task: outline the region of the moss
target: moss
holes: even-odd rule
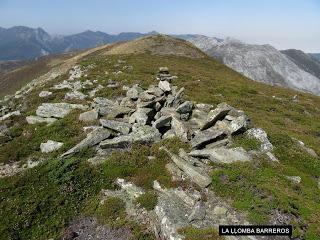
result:
[[[144,194],[139,196],[136,200],[136,202],[140,204],[140,206],[144,208],[149,211],[152,210],[153,210],[157,203],[157,196],[155,192],[151,191],[148,192]]]

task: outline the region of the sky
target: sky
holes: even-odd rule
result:
[[[112,34],[131,31],[138,32],[148,32],[154,30],[166,34],[181,34],[186,33],[201,34],[216,37],[233,37],[248,43],[263,44],[270,44],[279,49],[297,48],[307,52],[320,52],[320,0],[193,0],[53,0],[0,0],[0,26],[5,28],[16,26],[41,27],[51,34],[60,34],[67,35],[89,30],[106,32]]]

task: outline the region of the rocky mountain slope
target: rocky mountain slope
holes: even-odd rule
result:
[[[267,85],[252,81],[208,57],[189,43],[161,35],[138,39],[131,42],[103,46],[85,51],[65,59],[12,95],[1,100],[0,131],[0,214],[0,235],[7,239],[250,239],[246,237],[223,238],[217,234],[218,224],[293,224],[295,239],[316,239],[320,236],[319,181],[319,138],[320,98],[312,95]],[[275,239],[266,237],[251,237],[251,239]]]
[[[228,39],[208,50],[207,53],[233,69],[251,79],[273,85],[282,86],[309,92],[318,95],[320,94],[320,79],[313,75],[305,71],[283,54],[273,47],[269,45],[258,45],[246,44],[236,40],[228,40]]]
[[[310,53],[311,56],[315,59],[319,61],[320,61],[320,53]]]
[[[287,49],[289,50],[284,50],[280,52],[286,55],[286,56],[298,66],[305,71],[315,76],[319,79],[320,79],[320,61],[317,60],[312,57],[312,55],[304,53],[303,51],[294,49]]]

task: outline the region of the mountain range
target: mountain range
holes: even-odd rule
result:
[[[249,44],[233,39],[228,38],[224,39],[195,34],[171,35],[190,42],[212,57],[236,71],[256,81],[263,82],[272,85],[276,85],[300,90],[320,95],[320,62],[317,58],[320,54],[308,54],[301,51],[292,49],[288,50],[280,51],[269,45],[261,45]],[[68,52],[75,50],[91,48],[105,44],[123,41],[127,41],[146,36],[158,34],[155,32],[144,33],[128,32],[113,35],[98,31],[89,31],[67,36],[52,36],[40,28],[35,29],[26,27],[19,26],[6,29],[0,27],[0,60],[21,60],[37,58],[45,55]]]

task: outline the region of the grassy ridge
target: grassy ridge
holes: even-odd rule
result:
[[[169,66],[173,75],[178,75],[173,84],[186,88],[185,98],[199,102],[215,104],[222,102],[226,102],[235,107],[244,110],[251,118],[255,126],[264,128],[275,146],[275,154],[281,162],[276,167],[263,159],[256,159],[253,163],[224,165],[214,165],[212,189],[232,203],[237,209],[247,212],[251,222],[263,223],[269,220],[275,208],[291,217],[295,228],[295,236],[305,234],[305,239],[316,239],[320,234],[320,192],[317,186],[317,181],[320,177],[320,169],[319,158],[311,157],[296,146],[291,137],[302,140],[319,154],[320,136],[320,98],[308,94],[298,93],[300,102],[296,103],[291,100],[297,92],[281,88],[268,86],[250,80],[211,59],[194,59],[171,56],[142,55],[104,56],[91,56],[81,62],[83,66],[93,65],[82,81],[95,79],[104,86],[109,79],[115,80],[124,85],[139,83],[144,87],[158,83],[153,79],[159,66]],[[92,154],[88,151],[62,162],[53,155],[50,160],[22,175],[0,180],[1,215],[9,217],[0,220],[0,232],[14,239],[43,239],[58,236],[70,219],[80,214],[115,214],[96,209],[95,203],[99,197],[100,188],[114,188],[113,181],[116,177],[123,177],[150,191],[153,179],[158,179],[164,186],[171,186],[170,177],[163,166],[169,159],[155,146],[151,148],[140,146],[133,149],[130,153],[115,153],[101,167],[91,167],[84,161]],[[1,161],[16,160],[24,161],[29,157],[38,156],[38,144],[48,136],[55,136],[55,140],[66,142],[68,147],[78,141],[81,135],[70,133],[80,133],[82,125],[77,123],[77,112],[49,127],[41,126],[33,133],[21,119],[15,128],[17,140],[11,140],[0,143],[0,153],[5,154]],[[121,87],[115,90],[103,89],[96,95],[110,98],[124,94]],[[34,148],[21,157],[15,155],[16,149],[22,147],[17,146],[17,142],[26,142]],[[139,200],[141,205],[151,209],[155,200],[151,191]],[[236,142],[236,146],[243,146],[249,149],[257,148],[257,144],[240,137]],[[37,94],[30,95],[28,111],[33,112],[39,104]],[[303,181],[299,184],[292,184],[285,176],[299,175]],[[123,65],[132,65],[133,69],[118,75],[112,73],[121,69]],[[167,145],[175,150],[185,146],[177,140]],[[192,237],[198,232],[189,229],[184,231]],[[155,154],[155,159],[151,161],[146,157]],[[74,185],[71,192],[66,192],[70,184]],[[117,59],[127,60],[119,66]],[[59,97],[54,97],[49,101],[59,101]],[[26,132],[32,132],[31,138]],[[64,94],[54,93],[59,96]]]

